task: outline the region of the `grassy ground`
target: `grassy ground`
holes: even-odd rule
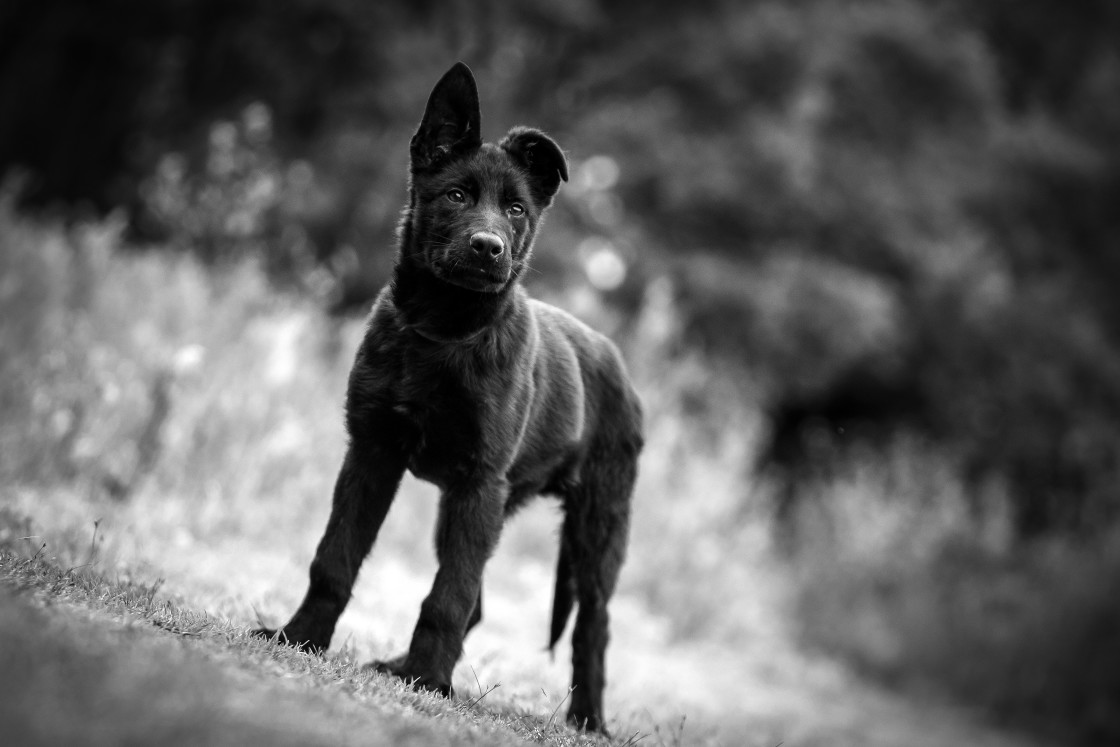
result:
[[[4,675],[0,682],[0,719],[10,744],[276,744],[289,745],[384,744],[520,744],[526,739],[560,745],[587,744],[595,740],[566,730],[558,720],[480,709],[486,690],[452,701],[408,690],[402,683],[365,671],[345,654],[321,658],[251,638],[244,627],[157,597],[157,586],[107,578],[89,567],[64,569],[39,552],[29,557],[6,550],[0,553],[0,634],[5,642],[0,654]]]

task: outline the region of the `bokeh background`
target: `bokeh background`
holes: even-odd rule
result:
[[[1120,738],[1120,6],[1108,0],[864,0],[515,3],[340,0],[14,0],[0,6],[0,512],[61,532],[87,533],[90,517],[116,517],[106,537],[119,564],[154,569],[204,604],[252,622],[252,609],[281,620],[298,600],[343,446],[341,398],[364,312],[393,265],[395,228],[406,193],[407,144],[433,83],[457,59],[469,63],[479,80],[486,140],[519,123],[543,127],[568,151],[572,171],[537,243],[530,289],[612,336],[624,350],[648,410],[648,441],[614,647],[664,680],[613,684],[626,707],[702,712],[715,733],[835,735],[842,718],[812,731],[821,700],[856,686],[893,690],[914,702],[944,702],[1008,733],[1099,745]],[[358,649],[405,641],[427,583],[432,494],[407,483],[376,557],[386,567],[344,620]],[[521,571],[490,584],[488,618],[525,623],[538,649],[545,637],[554,513],[533,509],[501,550]],[[540,611],[518,611],[534,595]]]

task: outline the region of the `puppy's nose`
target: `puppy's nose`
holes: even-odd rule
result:
[[[470,241],[470,246],[473,251],[479,254],[483,254],[495,258],[501,255],[504,250],[504,242],[498,235],[488,232],[479,232],[472,235]]]

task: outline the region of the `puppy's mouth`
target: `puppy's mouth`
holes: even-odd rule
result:
[[[502,290],[507,284],[509,280],[509,273],[502,272],[494,268],[483,268],[466,265],[449,265],[442,261],[435,261],[432,266],[435,275],[442,280],[451,284],[473,291],[489,293],[496,293]]]

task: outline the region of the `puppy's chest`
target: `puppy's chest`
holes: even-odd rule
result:
[[[501,439],[495,440],[495,431],[500,429],[502,398],[494,392],[470,386],[459,377],[452,375],[412,375],[404,378],[399,389],[397,410],[407,418],[416,429],[417,440],[409,461],[409,470],[417,477],[444,487],[455,482],[473,479],[481,473],[498,470],[502,460],[500,455]]]

